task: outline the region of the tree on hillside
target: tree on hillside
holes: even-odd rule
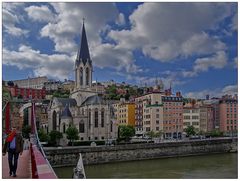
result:
[[[120,125],[119,128],[119,139],[121,140],[130,141],[131,137],[135,135],[135,130],[133,126],[129,125]]]
[[[67,137],[67,139],[69,139],[71,144],[72,144],[73,147],[73,142],[74,140],[78,140],[79,138],[78,134],[78,130],[74,125],[70,125],[67,129],[66,131]]]
[[[195,135],[196,133],[194,126],[190,125],[192,126],[189,126],[184,130],[187,134],[188,137],[192,135]]]

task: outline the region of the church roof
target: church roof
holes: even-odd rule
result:
[[[71,119],[72,115],[70,111],[69,108],[69,107],[70,106],[66,105],[61,115],[61,118],[69,118],[70,117]]]
[[[78,105],[77,104],[76,100],[71,98],[56,98],[58,102],[60,102],[62,105],[63,106],[65,107],[67,105],[71,107],[74,106]]]
[[[82,106],[89,105],[94,105],[105,104],[106,102],[101,96],[97,95],[95,95],[88,97],[82,104]]]
[[[84,66],[88,60],[91,64],[91,61],[89,51],[87,38],[85,29],[84,22],[83,23],[82,31],[81,40],[81,45],[79,50],[78,51],[77,57],[76,60],[76,65],[79,65],[81,61],[82,63],[83,61]]]

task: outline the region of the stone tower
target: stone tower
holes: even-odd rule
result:
[[[77,54],[77,57],[75,63],[75,90],[84,89],[92,86],[92,73],[93,69],[92,65],[92,61],[90,57],[88,45],[85,28],[84,24],[84,20],[83,23],[82,30],[81,43],[81,44]]]

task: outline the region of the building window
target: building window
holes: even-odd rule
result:
[[[95,137],[95,140],[98,140],[98,137]]]
[[[89,68],[87,66],[86,71],[86,85],[89,85]]]
[[[95,109],[95,117],[94,115],[95,119],[95,126],[97,129],[98,125],[98,109]]]
[[[113,122],[111,120],[110,131],[113,132]]]
[[[88,118],[89,124],[89,130],[91,126],[91,109],[89,109],[88,116],[89,120]]]
[[[104,139],[104,137],[100,137],[102,138],[103,141]]]
[[[101,114],[101,127],[104,127],[104,109],[102,109]]]
[[[81,66],[80,71],[80,85],[83,85],[83,68]]]
[[[192,119],[199,119],[199,116],[192,116]]]
[[[150,127],[146,127],[146,130],[147,132],[150,131]]]
[[[159,120],[156,120],[156,124],[159,124]]]
[[[63,133],[65,133],[66,129],[65,122],[63,125]]]
[[[159,114],[156,114],[156,118],[159,118]]]
[[[82,138],[81,136],[81,140],[84,140],[83,136]]]
[[[84,133],[84,123],[79,123],[79,131],[80,133]]]
[[[159,131],[159,127],[156,127],[156,131]]]

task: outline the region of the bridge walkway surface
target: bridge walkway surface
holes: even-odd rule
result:
[[[5,156],[2,156],[2,178],[5,179],[16,179],[31,178],[31,164],[30,151],[28,150],[24,150],[22,155],[19,155],[18,163],[17,174],[16,172],[17,177],[15,177],[9,176],[9,170],[8,159],[8,155],[7,152]]]

